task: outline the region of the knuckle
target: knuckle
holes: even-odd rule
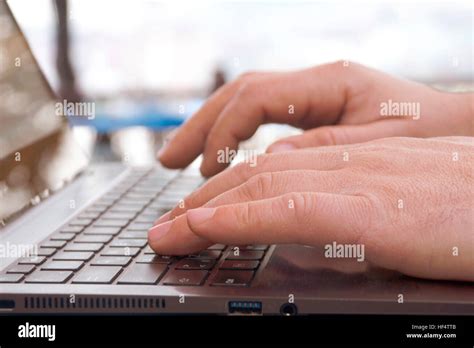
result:
[[[292,207],[294,220],[303,225],[306,225],[315,213],[314,194],[307,192],[294,192],[284,196],[284,202],[287,208],[291,206]]]
[[[261,173],[254,176],[248,180],[247,185],[247,191],[253,198],[260,197],[264,197],[268,196],[271,192],[273,187],[272,187],[274,179],[274,174],[270,172]]]
[[[322,145],[326,145],[331,146],[336,145],[340,143],[338,139],[337,135],[333,127],[325,127],[327,126],[319,128],[319,132],[318,130],[315,135],[316,139],[316,142]]]

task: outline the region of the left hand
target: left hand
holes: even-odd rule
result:
[[[474,230],[473,191],[474,143],[471,137],[422,139],[408,138],[386,138],[360,144],[310,148],[259,156],[255,168],[244,163],[231,168],[214,177],[185,199],[183,208],[177,207],[159,220],[159,224],[149,231],[149,245],[159,254],[186,254],[203,249],[215,243],[235,245],[294,243],[321,247],[334,241],[340,244],[363,244],[365,248],[365,259],[373,265],[424,278],[467,280],[474,281]]]

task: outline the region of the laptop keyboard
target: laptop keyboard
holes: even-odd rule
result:
[[[269,249],[269,245],[231,246],[217,244],[195,254],[184,256],[158,255],[147,245],[147,232],[157,218],[177,205],[179,201],[202,184],[203,178],[187,170],[181,172],[165,171],[161,168],[148,170],[133,170],[125,179],[41,243],[38,249],[38,255],[20,259],[0,274],[0,283],[85,284],[152,285],[175,286],[220,286],[235,287],[250,286]]]

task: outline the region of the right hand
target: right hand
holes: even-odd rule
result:
[[[164,166],[171,168],[183,168],[203,152],[201,172],[204,176],[212,176],[225,168],[229,163],[217,163],[217,153],[226,147],[237,149],[239,142],[250,138],[262,123],[285,123],[307,130],[302,134],[280,140],[270,146],[268,152],[282,151],[305,147],[357,143],[379,138],[398,136],[427,137],[454,135],[473,135],[472,122],[473,107],[472,94],[452,94],[440,92],[421,84],[396,78],[351,62],[347,66],[342,61],[294,72],[276,73],[248,73],[222,87],[212,95],[199,111],[180,128],[159,155],[159,159]],[[417,121],[410,117],[381,117],[381,103],[390,101],[398,102],[414,102],[420,104],[420,117]],[[289,105],[294,106],[294,114],[289,113]]]

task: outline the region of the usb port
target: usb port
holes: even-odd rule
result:
[[[262,303],[259,301],[229,301],[228,305],[229,313],[236,314],[262,314]]]

